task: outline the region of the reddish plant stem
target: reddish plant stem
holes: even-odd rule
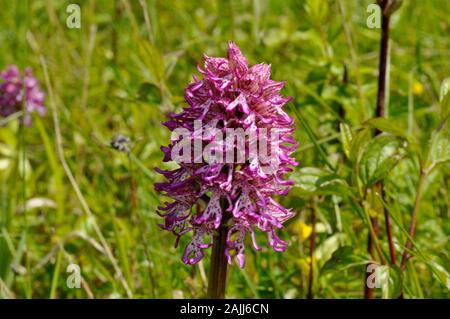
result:
[[[214,238],[214,242],[212,248],[211,261],[209,274],[207,294],[208,298],[213,299],[223,299],[225,296],[226,285],[227,271],[227,260],[225,254],[226,242],[228,230],[228,227],[226,226],[223,217],[222,223],[218,230],[218,235]]]
[[[387,10],[387,7],[392,4],[390,0],[383,0],[379,1],[382,12],[382,28],[380,44],[379,64],[378,87],[377,97],[376,114],[377,117],[384,117],[385,115],[386,100],[387,72],[389,48],[389,40],[390,10]],[[392,229],[389,214],[385,209],[384,211],[385,219],[390,252],[391,262],[395,264],[396,261],[392,235]],[[364,296],[367,299],[372,299],[375,297],[373,289],[367,286],[367,280],[370,275],[371,274],[366,272],[364,287],[365,287]],[[374,257],[374,240],[371,233],[369,231],[368,240],[368,251],[373,260]],[[375,235],[376,237],[378,234],[378,221],[376,217],[371,217],[370,222],[372,223]],[[383,186],[381,182],[374,186],[380,191],[381,196],[383,196]],[[380,134],[381,130],[376,129],[376,135]]]
[[[392,226],[391,223],[389,212],[386,210],[384,210],[385,221],[385,225],[387,233],[389,247],[389,251],[392,265],[396,265],[397,264],[397,260],[395,250],[395,246],[393,240]]]
[[[313,299],[313,295],[314,273],[314,252],[315,248],[316,232],[315,228],[316,222],[316,214],[315,207],[312,207],[311,212],[311,223],[312,231],[310,239],[310,262],[309,277],[309,281],[307,297],[309,299]]]
[[[390,16],[392,12],[386,12],[386,6],[388,6],[390,1],[384,0],[381,5],[383,10],[382,21],[382,33],[380,51],[380,59],[379,70],[380,74],[378,80],[377,110],[377,117],[385,117],[385,107],[386,99],[385,97],[387,81],[387,67],[389,51],[389,32]],[[385,224],[389,247],[389,251],[392,265],[396,265],[397,261],[395,250],[395,246],[393,240],[392,226],[390,216],[388,211],[384,209]],[[383,185],[380,182],[380,196],[384,197]],[[378,130],[377,130],[376,134],[382,133]]]
[[[378,90],[377,97],[377,104],[376,113],[377,117],[385,117],[385,101],[387,78],[387,69],[389,46],[389,30],[390,18],[389,14],[382,14],[382,29],[379,62]],[[377,130],[377,135],[381,132]]]
[[[408,254],[408,250],[412,249],[412,240],[415,234],[418,214],[420,209],[420,203],[422,198],[424,185],[426,174],[424,170],[421,170],[418,183],[416,195],[415,202],[412,214],[410,226],[409,231],[409,236],[407,240],[405,245],[405,249],[402,256],[401,265],[401,269],[403,272],[406,268],[407,262],[409,258]]]
[[[387,80],[387,69],[389,50],[389,34],[390,16],[392,12],[386,12],[386,7],[389,5],[395,5],[386,0],[381,3],[383,12],[382,17],[382,32],[380,50],[379,76],[378,81],[377,110],[377,117],[385,117],[386,90]],[[385,223],[389,247],[391,262],[394,266],[397,262],[395,251],[395,247],[393,241],[392,227],[389,213],[385,208],[384,210]],[[379,186],[380,196],[384,197],[383,184],[381,182]],[[376,132],[377,135],[381,133],[378,129]]]

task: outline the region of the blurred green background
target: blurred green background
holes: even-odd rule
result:
[[[32,126],[21,126],[16,118],[0,119],[0,298],[127,298],[196,298],[205,297],[209,256],[194,267],[183,265],[181,255],[188,238],[183,238],[179,249],[173,249],[175,237],[156,226],[163,221],[154,212],[164,198],[154,192],[154,183],[162,179],[152,169],[163,166],[160,145],[168,145],[169,131],[160,124],[167,112],[180,111],[184,104],[183,94],[204,54],[225,57],[228,40],[235,40],[252,64],[263,62],[272,64],[272,79],[288,81],[283,93],[295,97],[286,110],[295,118],[299,148],[295,155],[301,164],[293,175],[296,184],[289,196],[277,199],[285,206],[292,208],[298,213],[279,234],[291,243],[283,255],[265,247],[261,253],[246,249],[247,266],[241,270],[234,264],[230,271],[226,297],[249,298],[306,298],[308,290],[310,259],[311,210],[317,214],[315,249],[312,262],[314,269],[313,295],[317,298],[361,298],[363,294],[368,230],[364,219],[345,193],[356,194],[355,170],[346,157],[339,126],[358,131],[374,116],[376,102],[380,29],[366,27],[367,7],[372,1],[343,0],[165,1],[151,0],[77,1],[81,6],[81,29],[69,29],[66,25],[68,1],[32,0],[0,1],[0,70],[11,64],[32,68],[46,93],[47,117],[34,117]],[[405,0],[391,20],[391,58],[387,132],[409,141],[405,136],[423,141],[417,149],[407,147],[399,163],[383,175],[385,186],[385,206],[393,218],[394,239],[398,258],[403,250],[418,182],[420,155],[445,113],[439,99],[441,82],[449,76],[450,58],[449,34],[450,2],[446,0]],[[441,163],[427,175],[414,244],[415,248],[402,282],[393,266],[388,287],[376,290],[377,296],[392,297],[402,284],[407,298],[450,298],[450,227],[449,162]],[[131,137],[131,156],[108,147],[110,141],[117,133]],[[67,265],[78,264],[83,278],[80,289],[69,289]],[[323,187],[317,183],[317,175],[330,174],[330,166],[340,187]],[[389,251],[380,214],[380,245],[384,252]],[[444,139],[440,148],[449,149],[448,139]]]

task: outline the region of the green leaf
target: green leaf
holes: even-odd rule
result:
[[[406,128],[402,127],[401,123],[397,120],[390,119],[379,117],[368,120],[362,125],[377,129],[382,132],[389,133],[395,136],[402,137],[407,137],[407,132]]]
[[[376,279],[380,285],[381,290],[383,299],[388,299],[395,298],[399,296],[401,291],[401,272],[399,268],[395,266],[382,265],[377,267],[376,274]]]
[[[450,160],[450,133],[446,130],[439,130],[433,134],[431,139],[430,152],[430,161],[431,161],[430,165],[435,166],[439,164]]]
[[[350,155],[351,146],[352,138],[352,132],[350,126],[345,123],[340,123],[340,129],[342,146],[345,154],[348,158]]]
[[[440,96],[439,101],[442,102],[447,96],[450,89],[450,78],[446,78],[442,83],[440,90]]]
[[[327,16],[329,9],[328,2],[309,0],[307,0],[305,4],[305,10],[309,15],[313,21],[319,22],[324,20],[323,19]]]
[[[360,131],[356,133],[353,137],[351,144],[349,156],[350,160],[355,164],[357,164],[358,163],[361,156],[362,151],[370,139],[371,139],[370,130],[366,128],[365,128]]]
[[[449,92],[450,88],[450,78],[446,78],[443,82],[440,89],[440,99],[439,97],[441,112],[441,118],[444,119],[448,117],[450,113],[450,96]]]
[[[292,177],[295,181],[294,189],[299,196],[305,195],[330,194],[336,194],[341,195],[350,193],[350,188],[345,181],[335,174],[325,169],[312,167],[304,167],[297,172],[292,174]]]
[[[338,233],[331,236],[324,241],[314,252],[314,257],[319,263],[323,264],[329,260],[332,256],[335,251],[339,248],[340,244],[343,240],[345,240],[346,235],[342,233]]]
[[[155,83],[161,83],[164,78],[165,66],[163,57],[159,50],[155,47],[148,41],[143,41],[139,43],[139,54],[142,61],[146,67],[147,67],[155,81]]]
[[[404,155],[405,151],[403,144],[404,140],[398,138],[391,135],[380,135],[376,137],[368,144],[363,153],[359,165],[359,171],[361,179],[366,186],[370,186],[384,178]]]
[[[434,270],[433,273],[439,282],[442,284],[450,291],[450,275],[448,271],[441,265],[439,264],[434,260],[430,260],[426,262],[428,266],[432,268]]]
[[[322,273],[341,271],[349,268],[366,264],[370,262],[370,259],[368,255],[358,254],[355,253],[353,248],[349,246],[343,246],[334,252],[331,257],[324,265],[321,270]]]

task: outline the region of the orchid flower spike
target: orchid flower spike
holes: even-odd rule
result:
[[[205,146],[214,143],[215,155],[231,151],[248,153],[255,144],[251,139],[240,144],[233,139],[219,140],[230,130],[252,130],[257,133],[270,131],[270,135],[278,137],[274,143],[271,139],[269,147],[271,155],[251,157],[239,161],[235,155],[227,157],[227,161],[207,161],[203,155],[190,157],[191,161],[178,162],[179,167],[173,170],[155,169],[165,177],[166,181],[155,185],[155,189],[172,200],[158,208],[158,213],[165,221],[161,228],[171,232],[177,237],[176,246],[181,236],[192,232],[192,239],[187,245],[182,259],[185,264],[196,264],[203,258],[205,250],[212,245],[216,230],[222,225],[228,229],[226,255],[230,264],[234,256],[241,268],[245,265],[244,249],[246,236],[250,235],[254,249],[259,250],[255,232],[260,231],[267,234],[268,245],[278,252],[284,251],[288,243],[277,236],[276,230],[281,229],[284,222],[293,217],[294,211],[285,208],[275,201],[274,196],[287,194],[293,182],[285,179],[285,175],[290,172],[297,163],[291,155],[298,145],[293,138],[295,128],[291,117],[283,111],[283,106],[292,99],[282,96],[280,92],[285,83],[270,80],[271,65],[257,64],[251,67],[236,43],[229,42],[227,58],[204,56],[204,68],[198,68],[202,76],[200,80],[194,76],[194,81],[185,89],[185,99],[188,105],[181,113],[167,115],[170,119],[163,124],[173,132],[182,129],[185,133],[182,138],[174,134],[168,147],[162,146],[165,162],[175,161],[174,155],[183,143]],[[203,132],[199,132],[196,121],[201,121]],[[191,155],[191,145],[185,151]],[[257,145],[261,145],[260,138]]]

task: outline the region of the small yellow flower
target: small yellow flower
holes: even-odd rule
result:
[[[424,89],[423,85],[419,82],[415,81],[413,84],[412,89],[413,94],[417,96],[421,95],[423,93]]]
[[[305,241],[310,236],[312,232],[312,228],[311,226],[306,224],[305,222],[300,220],[294,224],[294,233],[298,235],[301,242]]]

